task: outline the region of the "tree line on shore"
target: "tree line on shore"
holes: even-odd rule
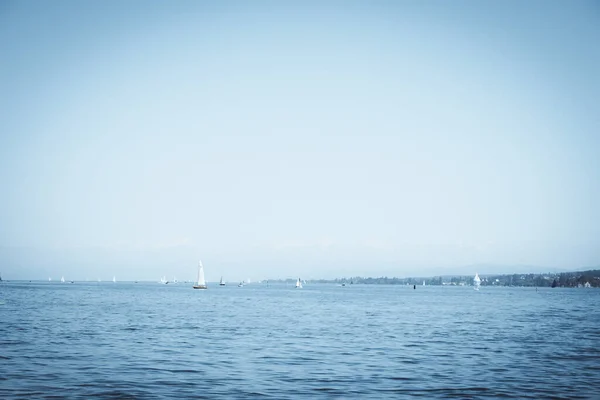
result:
[[[600,287],[600,270],[586,270],[573,272],[526,274],[480,274],[481,282],[481,286],[513,286],[536,287]],[[443,285],[462,286],[468,286],[473,285],[473,280],[474,276],[454,275],[450,276],[418,277],[405,278],[389,277],[358,277],[340,278],[329,280],[324,279],[310,280],[310,282],[323,283],[350,284],[381,284],[404,285],[430,285],[439,286]]]

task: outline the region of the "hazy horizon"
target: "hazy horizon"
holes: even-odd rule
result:
[[[4,265],[13,268],[3,268],[0,272],[4,280],[37,280],[46,281],[50,276],[55,282],[63,276],[68,280],[82,281],[111,280],[114,275],[120,281],[157,281],[164,276],[169,280],[194,280],[197,273],[197,261],[191,258],[197,253],[193,247],[167,249],[160,251],[139,251],[108,249],[82,249],[75,251],[27,249],[11,252],[3,249]],[[203,259],[206,278],[208,282],[218,282],[222,275],[227,282],[236,282],[250,280],[254,282],[267,279],[296,279],[299,275],[304,279],[332,279],[356,276],[369,277],[379,277],[384,276],[401,278],[455,275],[471,275],[476,272],[483,276],[495,274],[507,274],[550,273],[580,271],[600,268],[598,265],[586,265],[561,268],[519,264],[504,264],[482,263],[454,265],[421,266],[417,265],[398,267],[392,262],[371,263],[367,260],[362,260],[341,266],[337,264],[330,258],[314,256],[305,256],[311,263],[303,266],[303,260],[296,260],[286,263],[287,255],[271,255],[266,260],[250,256],[247,271],[240,267],[231,258],[223,254],[210,259]],[[274,264],[282,267],[275,270],[270,266]],[[41,259],[52,260],[45,263],[38,261]],[[90,257],[91,252],[97,257]],[[154,261],[147,261],[150,256]],[[9,276],[5,271],[12,272]],[[359,264],[363,261],[367,264]]]
[[[208,281],[295,277],[328,278],[347,276],[412,276],[503,272],[466,269],[479,266],[525,273],[576,270],[600,265],[600,40],[600,5],[593,1],[543,1],[261,2],[6,2],[0,3],[0,186],[0,272],[5,279],[85,279],[154,280],[162,276],[193,280],[199,258],[204,261]],[[515,271],[526,265],[535,270]]]

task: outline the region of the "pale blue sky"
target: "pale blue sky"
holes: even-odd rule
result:
[[[193,278],[198,257],[204,260],[208,280],[298,276],[329,277],[345,275],[405,275],[470,272],[473,264],[490,264],[479,273],[527,269],[571,269],[600,265],[600,3],[591,1],[189,2],[5,1],[0,4],[0,267],[4,276],[27,279],[66,275],[75,279],[118,276],[124,279],[156,279],[161,275]]]

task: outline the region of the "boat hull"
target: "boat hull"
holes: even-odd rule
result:
[[[205,285],[195,285],[194,284],[193,289],[207,289],[207,286]]]

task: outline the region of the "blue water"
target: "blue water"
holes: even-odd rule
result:
[[[162,285],[154,283],[1,283],[0,287],[0,398],[132,398],[147,399],[174,398],[394,398],[600,398],[600,289],[483,288],[479,293],[468,287],[416,287],[376,285],[308,285],[298,291],[290,285],[211,286],[208,290],[192,290],[190,284]]]

